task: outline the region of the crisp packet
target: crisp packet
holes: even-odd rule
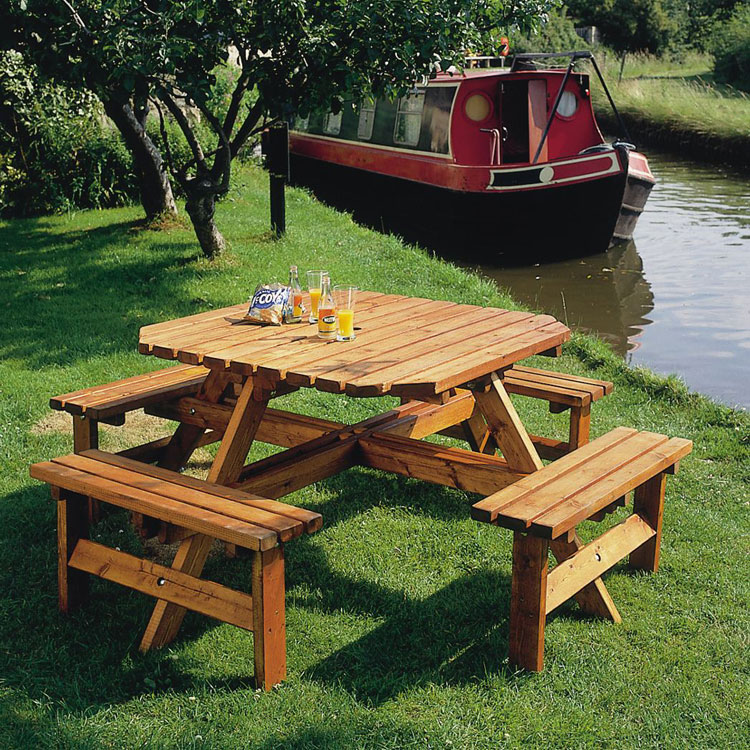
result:
[[[284,319],[285,313],[289,305],[291,288],[285,285],[275,282],[270,284],[258,284],[254,292],[248,311],[245,316],[246,321],[262,324],[281,325]]]

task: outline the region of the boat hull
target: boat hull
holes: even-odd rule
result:
[[[586,181],[552,185],[532,190],[475,192],[457,191],[291,153],[291,174],[293,183],[311,188],[319,198],[340,209],[352,212],[355,219],[382,231],[393,233],[448,257],[510,265],[522,265],[605,252],[616,231],[628,179],[628,168]],[[623,225],[623,233],[630,227]]]

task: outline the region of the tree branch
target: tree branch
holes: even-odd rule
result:
[[[240,107],[247,89],[248,78],[246,73],[243,71],[238,80],[232,95],[231,101],[224,121],[223,130],[227,137],[230,137],[235,124]]]
[[[260,96],[250,110],[243,123],[231,143],[231,149],[232,157],[236,156],[242,147],[254,132],[254,129],[263,112],[263,102]]]
[[[154,105],[159,115],[160,131],[164,145],[165,153],[170,171],[183,189],[185,189],[185,185],[187,181],[186,175],[186,167],[185,171],[177,170],[174,160],[165,123],[164,115],[160,104],[156,99],[149,97],[149,99]]]
[[[165,105],[177,122],[184,135],[193,154],[197,171],[207,171],[205,163],[205,157],[202,148],[195,135],[184,113],[176,103],[172,97],[163,87],[158,97],[163,101]]]

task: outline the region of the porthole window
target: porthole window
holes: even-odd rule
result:
[[[337,135],[340,133],[341,128],[343,109],[337,113],[330,112],[326,115],[324,123],[323,130],[326,134]]]
[[[416,146],[419,141],[421,127],[422,113],[424,105],[425,91],[421,90],[412,93],[398,100],[397,110],[394,129],[394,143],[410,146]]]
[[[575,94],[570,91],[565,91],[562,96],[558,105],[557,114],[563,117],[571,117],[576,113],[578,106],[578,100]]]
[[[374,100],[368,99],[361,102],[360,107],[357,137],[361,140],[371,140],[374,126],[376,104]]]
[[[468,119],[478,123],[487,120],[492,112],[492,104],[489,98],[485,95],[481,93],[474,93],[467,97],[464,103],[464,112]]]

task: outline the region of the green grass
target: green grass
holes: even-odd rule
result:
[[[582,617],[571,604],[547,623],[546,671],[539,675],[516,673],[506,663],[511,533],[470,521],[466,494],[359,468],[296,493],[290,500],[323,513],[323,531],[287,545],[287,618],[289,678],[269,695],[254,691],[251,634],[190,614],[176,642],[163,651],[141,656],[136,647],[151,608],[150,599],[97,579],[91,605],[67,618],[57,613],[54,509],[46,488],[28,479],[27,464],[71,450],[68,422],[49,421],[48,398],[54,394],[164,366],[136,353],[138,326],[244,300],[259,280],[285,279],[289,265],[330,268],[336,280],[374,289],[501,306],[513,303],[491,284],[389,238],[373,234],[295,190],[288,193],[288,236],[277,243],[267,236],[266,176],[245,169],[218,214],[233,249],[213,265],[199,258],[191,231],[178,227],[159,233],[137,229],[138,210],[124,209],[0,223],[0,472],[0,748],[156,747],[261,748],[741,747],[750,744],[748,694],[749,575],[748,418],[688,392],[679,381],[628,368],[602,343],[577,334],[559,361],[542,360],[542,365],[616,380],[615,393],[594,406],[595,435],[622,424],[692,438],[696,446],[677,477],[669,479],[661,569],[657,575],[633,574],[621,563],[605,578],[625,621],[620,625]],[[351,423],[382,409],[389,399],[357,401],[306,390],[283,398],[294,409]],[[123,513],[113,513],[92,532],[106,542],[134,552],[141,548]],[[567,418],[519,398],[523,418],[533,430],[563,436]],[[214,557],[207,576],[240,587],[249,582],[249,561]],[[105,447],[142,433],[141,421],[104,432]],[[259,444],[254,456],[272,450]]]
[[[694,54],[679,62],[643,55],[628,55],[623,80],[619,82],[619,62],[611,56],[607,58],[603,72],[617,107],[630,123],[633,137],[646,141],[653,140],[673,150],[677,148],[705,157],[713,153],[738,165],[750,167],[750,157],[741,155],[750,153],[750,96],[728,86],[718,86],[713,83],[710,58]],[[608,125],[611,121],[610,107],[598,83],[592,88],[597,113]]]

